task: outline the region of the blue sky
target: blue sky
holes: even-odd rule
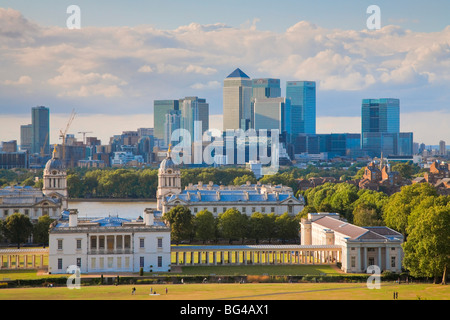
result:
[[[65,26],[65,16],[61,15],[70,4],[77,4],[82,10],[82,22],[84,26],[135,26],[143,24],[149,24],[161,29],[174,29],[180,26],[195,22],[202,24],[210,24],[221,22],[235,27],[258,18],[258,27],[264,30],[282,31],[301,20],[305,20],[326,28],[353,29],[357,30],[365,28],[367,17],[366,10],[368,6],[374,4],[380,6],[383,24],[395,24],[408,29],[425,32],[442,30],[449,24],[450,0],[432,0],[428,1],[418,0],[368,0],[319,0],[315,1],[293,0],[225,0],[168,0],[164,1],[140,0],[123,1],[111,0],[42,0],[38,1],[22,0],[2,0],[2,7],[9,7],[18,10],[27,18],[46,26]]]
[[[73,131],[94,131],[106,144],[109,136],[141,127],[152,127],[153,99],[177,99],[189,96],[205,97],[210,104],[211,123],[221,125],[223,79],[238,66],[252,78],[263,77],[279,78],[283,87],[287,80],[317,81],[317,132],[360,132],[360,105],[363,98],[399,98],[401,102],[401,131],[414,131],[415,141],[436,144],[442,139],[450,143],[448,124],[450,120],[450,0],[410,1],[321,0],[317,1],[287,0],[272,1],[262,0],[194,1],[178,0],[156,1],[129,1],[3,0],[0,6],[0,141],[19,138],[19,125],[29,123],[30,108],[36,105],[47,105],[51,111],[52,143],[57,142],[59,129],[63,128],[73,108],[79,114],[73,124]],[[66,29],[67,6],[77,4],[81,10],[81,30]],[[367,30],[367,6],[377,4],[381,11],[381,30]],[[433,118],[433,126],[424,120]]]

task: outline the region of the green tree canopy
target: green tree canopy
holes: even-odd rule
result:
[[[17,212],[7,217],[3,226],[4,235],[8,239],[13,243],[17,243],[18,248],[20,248],[20,244],[26,242],[28,238],[32,233],[33,226],[28,216],[21,214]]]
[[[410,271],[413,276],[420,276],[433,277],[436,283],[439,277],[442,277],[442,283],[446,284],[447,271],[450,264],[450,198],[448,195],[446,200],[447,204],[442,203],[442,199],[433,201],[429,198],[427,201],[427,205],[423,205],[412,213],[409,217],[409,223],[407,228],[408,236],[407,241],[403,244],[404,254],[404,265]]]
[[[385,205],[383,211],[383,219],[386,225],[387,226],[401,233],[406,237],[407,236],[408,220],[411,211],[421,203],[421,201],[427,197],[437,197],[437,191],[433,186],[427,183],[420,183],[402,187],[400,192],[395,193],[389,197],[389,201]]]
[[[228,238],[231,244],[233,240],[242,239],[246,236],[247,228],[247,216],[240,213],[238,210],[232,208],[227,210],[223,213],[219,214],[218,219],[218,226],[219,234],[224,238]]]
[[[49,229],[50,225],[54,220],[49,217],[48,215],[44,215],[44,216],[39,217],[37,222],[34,224],[33,229],[33,239],[34,243],[41,243],[45,245],[48,245],[49,241]]]
[[[192,235],[193,231],[193,221],[194,217],[191,212],[186,206],[178,205],[167,212],[163,214],[163,219],[169,222],[171,227],[171,236],[172,240],[179,244],[179,242],[183,240],[190,239]]]
[[[203,211],[198,212],[194,218],[195,237],[200,240],[204,242],[208,240],[214,239],[216,235],[216,223],[215,219],[213,215],[210,211],[206,210],[201,210]]]

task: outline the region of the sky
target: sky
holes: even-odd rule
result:
[[[211,127],[221,129],[223,79],[238,67],[252,78],[279,78],[284,92],[286,81],[295,80],[317,81],[317,133],[360,132],[361,100],[365,98],[399,98],[401,111],[400,130],[414,132],[414,142],[436,145],[443,139],[450,145],[450,0],[406,1],[321,0],[317,1],[288,0],[202,1],[173,0],[159,1],[129,1],[1,0],[0,6],[0,141],[20,140],[20,125],[31,123],[31,108],[40,104],[50,108],[51,143],[59,143],[58,132],[64,129],[73,109],[77,114],[68,132],[81,139],[83,131],[89,131],[88,136],[97,136],[106,145],[112,135],[143,127],[153,127],[153,100],[177,99],[189,96],[205,98],[210,103]],[[66,23],[71,14],[66,10],[72,3],[80,7],[80,29],[68,29]],[[366,9],[375,3],[380,9],[381,29],[370,31],[366,23],[373,13]]]

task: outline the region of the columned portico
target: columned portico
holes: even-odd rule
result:
[[[176,266],[211,265],[281,265],[304,264],[335,264],[340,261],[341,255],[341,246],[333,245],[310,245],[306,246],[296,245],[244,245],[240,246],[176,246],[172,247],[172,264]],[[199,258],[195,259],[196,255]]]

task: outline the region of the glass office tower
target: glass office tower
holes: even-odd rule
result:
[[[46,155],[50,155],[49,128],[49,108],[42,106],[32,107],[32,136],[31,153],[41,153],[41,151]]]
[[[179,100],[154,100],[154,137],[163,141],[165,136],[164,126],[166,118],[166,114],[167,114],[171,111],[175,110],[179,110]]]
[[[400,132],[400,104],[399,99],[384,98],[382,99],[362,99],[362,106],[361,116],[362,126],[362,133],[369,132],[377,132],[396,133]]]
[[[286,85],[286,98],[291,101],[291,119],[292,135],[295,137],[298,133],[316,134],[316,83],[313,81],[288,81]]]
[[[223,95],[223,131],[230,129],[234,130],[239,129],[247,130],[250,126],[251,114],[252,80],[242,71],[238,67],[224,80]]]

